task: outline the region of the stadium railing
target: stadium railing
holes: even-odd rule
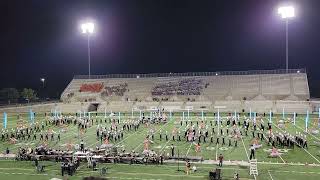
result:
[[[76,75],[75,74],[74,79],[97,79],[114,78],[144,78],[165,77],[176,77],[197,76],[206,76],[227,75],[248,75],[269,74],[283,74],[302,73],[306,73],[306,69],[304,68],[300,68],[302,69],[291,69],[285,70],[287,69],[269,70],[259,70],[239,71],[231,71],[211,72],[196,72],[176,73],[161,73],[141,74],[117,74],[97,75],[91,75],[90,78],[89,77],[88,75]]]
[[[29,106],[42,104],[46,104],[59,103],[63,101],[59,100],[52,100],[50,101],[39,101],[27,103],[22,103],[6,104],[0,104],[0,108],[7,108],[18,107]]]

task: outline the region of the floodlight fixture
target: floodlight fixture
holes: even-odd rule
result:
[[[94,23],[90,22],[85,22],[87,23],[82,23],[81,26],[82,33],[86,34],[90,34],[94,33],[95,26]]]
[[[279,7],[278,10],[278,14],[282,15],[281,16],[281,18],[286,19],[295,17],[295,10],[293,6],[281,6],[283,7]]]
[[[289,19],[291,19],[295,17],[295,10],[293,6],[289,5],[290,6],[286,5],[288,6],[280,6],[278,9],[278,14],[280,14],[282,19],[285,19],[286,35],[286,71],[288,74],[289,63],[289,59],[288,54],[289,56],[288,39],[288,31]]]

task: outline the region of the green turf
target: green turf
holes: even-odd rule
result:
[[[216,167],[216,165],[197,165],[198,170],[197,172],[193,172],[189,175],[186,175],[183,167],[179,167],[183,171],[177,171],[177,164],[153,165],[138,165],[116,164],[100,164],[99,167],[108,167],[108,172],[104,177],[112,179],[118,178],[125,179],[208,179],[208,172]],[[43,165],[46,165],[45,172],[41,173],[37,173],[32,164],[32,162],[28,162],[0,161],[0,179],[9,179],[14,180],[19,179],[35,179],[40,180],[45,179],[49,179],[54,177],[61,178],[60,169],[60,164],[52,162],[39,162]],[[297,166],[283,165],[279,166],[269,165],[259,165],[259,174],[258,179],[264,180],[271,179],[292,179],[296,180],[300,179],[309,180],[319,179],[320,176],[319,167],[301,166]],[[222,173],[223,179],[232,179],[234,172],[238,172],[241,179],[253,179],[253,177],[248,174],[248,168],[239,166],[222,166]],[[82,165],[75,175],[68,179],[81,179],[86,176],[100,176],[99,171],[92,171]]]
[[[249,146],[252,140],[251,133],[243,137],[243,142],[238,140],[238,147],[217,146],[213,143],[208,142],[202,144],[201,152],[196,153],[194,149],[194,145],[188,142],[182,141],[165,141],[163,137],[161,142],[156,132],[155,139],[151,145],[151,149],[155,150],[156,152],[165,154],[170,152],[169,145],[174,144],[180,155],[196,156],[200,156],[207,160],[210,159],[215,160],[217,155],[221,153],[224,155],[226,161],[231,160],[248,161],[246,150],[249,152]],[[176,164],[166,164],[161,166],[147,165],[128,165],[120,164],[116,165],[112,164],[99,165],[110,168],[107,176],[112,177],[130,178],[159,179],[204,179],[208,176],[208,171],[217,166],[213,165],[198,165],[199,171],[187,176],[182,172],[176,172]],[[295,148],[282,155],[281,158],[268,158],[268,153],[263,150],[272,148],[264,142],[262,148],[257,150],[256,157],[259,162],[286,163],[320,164],[319,147],[317,143],[320,139],[320,135],[313,135],[307,134],[309,145],[308,149]],[[259,174],[258,179],[320,179],[319,171],[320,167],[302,166],[278,164],[258,164]],[[0,161],[0,179],[48,179],[51,177],[59,177],[60,171],[60,164],[48,162],[42,162],[50,165],[44,174],[37,174],[32,167],[31,162]],[[123,140],[116,142],[110,142],[124,148],[128,151],[134,150],[140,153],[143,149],[143,140],[147,133],[148,129],[141,126],[138,132],[131,131],[125,132]],[[81,140],[77,137],[78,133],[77,126],[71,125],[66,127],[67,131],[61,134],[61,142],[48,140],[48,146],[59,149],[65,149],[67,143],[77,144]],[[169,135],[175,126],[183,134],[185,127],[185,123],[182,127],[175,122],[181,118],[181,113],[175,113],[173,117],[167,124],[153,125],[156,131],[162,130],[163,134],[167,130]],[[31,146],[35,147],[41,143],[38,135],[38,141],[20,141],[14,145],[4,142],[0,142],[0,152],[4,152],[7,147],[15,153],[20,146]],[[93,124],[82,137],[87,147],[89,146],[93,148],[101,143],[96,138],[96,124]],[[223,177],[232,178],[234,171],[238,171],[241,178],[253,179],[253,177],[248,175],[248,168],[233,166],[227,166],[223,171]],[[289,123],[284,130],[293,134],[297,131],[303,133],[305,124],[304,121],[305,115],[298,115],[295,126]],[[83,166],[72,179],[81,179],[82,176],[95,175],[100,175],[96,172],[92,172]],[[8,114],[8,129],[16,127],[17,121],[17,114]],[[310,115],[309,128],[314,128],[314,122],[318,121],[316,115]],[[210,130],[210,125],[209,121],[213,119],[213,113],[207,113],[205,118]],[[36,122],[42,123],[46,118],[40,114],[36,114]],[[191,118],[194,121],[201,119],[201,115],[192,113]],[[45,128],[50,129],[59,133],[60,127],[49,126]],[[124,120],[131,117],[131,113],[128,113],[120,118]],[[273,122],[281,119],[282,115],[274,115]],[[26,123],[28,119],[28,114],[21,114]],[[103,120],[102,125],[110,127],[109,120],[105,124]],[[273,131],[284,131],[273,126]],[[92,116],[92,118],[104,118],[102,113],[99,117]],[[140,115],[135,112],[134,116]],[[223,113],[221,116],[227,116]],[[266,124],[267,118],[264,118]]]

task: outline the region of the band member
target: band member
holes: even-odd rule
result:
[[[225,145],[225,137],[223,135],[222,140],[222,145]]]
[[[80,150],[84,152],[84,144],[83,140],[81,140],[80,145]]]
[[[150,141],[147,136],[144,141],[144,150],[149,150],[150,145]]]
[[[224,158],[222,154],[220,154],[218,158],[219,159],[219,163],[218,166],[222,167],[223,161]]]
[[[250,160],[253,159],[255,159],[255,147],[252,145],[251,144],[250,151]]]
[[[168,132],[166,130],[165,138],[166,136],[166,141],[168,141]]]
[[[190,169],[191,165],[189,161],[187,159],[186,164],[186,174],[189,175],[190,171]]]
[[[196,143],[195,145],[195,149],[196,153],[200,152],[201,151],[201,147],[200,143]]]
[[[171,156],[174,157],[175,153],[174,155],[175,149],[175,148],[173,144],[172,143],[170,149],[171,147]]]
[[[109,144],[109,142],[108,138],[105,138],[104,143],[105,144]]]

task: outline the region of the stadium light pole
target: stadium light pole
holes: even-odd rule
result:
[[[88,70],[89,80],[91,76],[91,62],[90,45],[90,35],[94,33],[94,23],[90,22],[85,22],[87,23],[82,23],[81,26],[82,33],[87,35],[87,41],[88,57]]]
[[[282,6],[278,8],[278,14],[280,14],[282,19],[284,19],[286,24],[286,71],[288,74],[288,25],[289,19],[290,19],[295,17],[295,11],[293,6]]]
[[[45,83],[45,78],[41,78],[40,81],[42,82],[42,86],[44,89]]]

